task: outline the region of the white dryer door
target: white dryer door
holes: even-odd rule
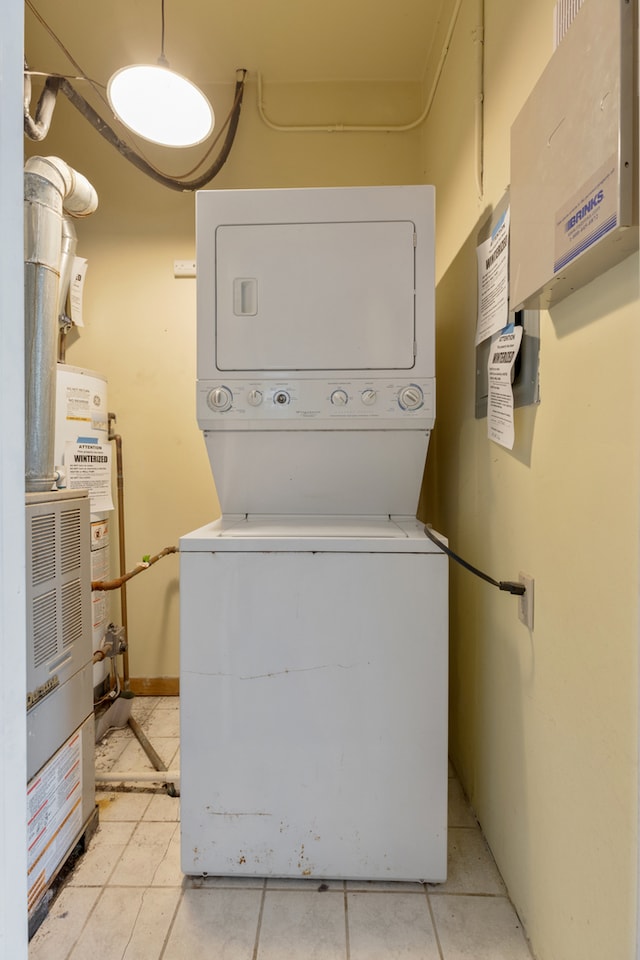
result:
[[[216,353],[218,369],[227,371],[324,370],[409,370],[414,366],[415,316],[415,224],[408,220],[369,222],[250,224],[218,226],[216,233]]]

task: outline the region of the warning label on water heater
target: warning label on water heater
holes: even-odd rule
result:
[[[82,827],[82,731],[77,731],[27,785],[28,833],[28,855],[27,859],[29,911],[37,904],[65,854]]]
[[[88,441],[69,442],[65,443],[65,476],[67,489],[85,489],[89,491],[91,512],[113,510],[111,487],[111,445]]]

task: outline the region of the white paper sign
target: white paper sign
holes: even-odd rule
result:
[[[512,381],[512,371],[521,344],[523,327],[510,325],[498,336],[493,339],[490,348],[488,364],[488,408],[487,412],[488,430],[488,438],[509,449],[513,448],[515,435],[514,430],[514,407]]]
[[[111,487],[111,447],[109,443],[104,444],[88,441],[70,442],[65,443],[65,485],[67,489],[85,489],[89,491],[91,512],[113,510]]]
[[[475,344],[477,345],[506,327],[509,321],[508,296],[508,272],[510,209],[508,208],[494,229],[490,238],[477,248],[478,276],[478,314]]]
[[[84,286],[88,264],[87,260],[79,257],[74,257],[69,293],[71,319],[76,326],[80,327],[84,326],[83,319],[83,298]]]

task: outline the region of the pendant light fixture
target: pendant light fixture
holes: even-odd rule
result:
[[[174,147],[192,146],[202,142],[210,135],[214,125],[214,112],[208,100],[195,84],[170,69],[164,51],[165,16],[163,0],[161,0],[162,33],[161,52],[157,64],[137,64],[122,68],[114,73],[107,86],[108,100],[116,116],[132,131],[145,139],[158,144]]]

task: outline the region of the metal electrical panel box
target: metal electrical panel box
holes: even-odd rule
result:
[[[586,0],[511,128],[511,182],[510,309],[549,307],[625,258],[638,247],[636,48],[636,0]]]

